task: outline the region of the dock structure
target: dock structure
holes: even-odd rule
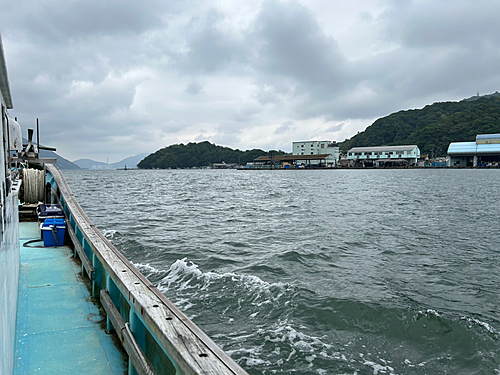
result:
[[[318,154],[314,155],[287,155],[265,156],[261,156],[253,160],[255,163],[259,163],[266,164],[272,166],[277,166],[281,168],[281,165],[285,163],[290,163],[289,165],[295,167],[299,167],[299,165],[306,167],[322,168],[326,168],[327,164],[327,160],[330,156],[330,154]]]
[[[190,320],[150,282],[119,252],[92,223],[80,207],[58,168],[53,165],[46,165],[47,182],[49,186],[51,203],[59,203],[64,212],[70,247],[46,248],[41,249],[23,246],[27,242],[41,237],[37,223],[23,223],[21,235],[22,260],[17,333],[17,374],[32,374],[39,369],[45,369],[41,373],[95,374],[122,374],[128,370],[128,374],[216,375],[244,375],[248,374]],[[78,264],[73,261],[73,256],[81,260]],[[85,280],[86,285],[78,283]]]
[[[500,166],[500,134],[482,134],[476,136],[476,142],[451,142],[448,149],[448,154],[450,158],[450,167],[469,167]]]

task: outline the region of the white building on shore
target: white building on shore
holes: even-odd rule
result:
[[[364,164],[369,164],[377,166],[392,164],[405,164],[409,166],[416,166],[419,158],[420,158],[420,151],[417,145],[403,145],[399,146],[388,146],[366,147],[355,147],[348,150],[347,159],[355,163],[360,162]]]
[[[336,142],[328,141],[304,141],[300,142],[292,142],[292,155],[317,155],[330,154],[326,159],[326,167],[337,167],[340,155],[340,149]],[[297,160],[297,164],[306,163],[306,161]],[[317,161],[310,161],[310,163],[315,164],[319,164],[319,160]]]

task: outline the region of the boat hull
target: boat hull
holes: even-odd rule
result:
[[[2,209],[2,219],[0,257],[0,357],[0,374],[12,374],[14,363],[16,318],[16,312],[18,296],[18,290],[20,263],[19,238],[18,203],[18,188],[15,184],[5,199]]]

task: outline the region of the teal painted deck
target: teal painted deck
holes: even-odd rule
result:
[[[16,367],[13,374],[100,374],[121,375],[127,372],[123,356],[116,347],[112,336],[105,333],[106,319],[91,300],[89,292],[80,274],[81,268],[72,257],[73,251],[66,247],[36,248],[22,246],[25,242],[41,238],[38,223],[20,223],[20,240],[21,258],[16,337]],[[31,246],[44,246],[42,241],[31,244]]]

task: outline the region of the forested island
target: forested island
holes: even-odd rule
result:
[[[222,163],[244,165],[248,162],[251,162],[260,156],[271,155],[281,155],[286,153],[283,151],[276,151],[272,150],[267,152],[260,149],[255,149],[244,151],[216,145],[206,141],[205,142],[172,145],[161,149],[143,159],[137,166],[141,169],[150,169],[187,168],[211,166],[214,163]]]
[[[428,154],[436,156],[445,156],[450,142],[460,142],[475,141],[476,134],[483,134],[500,133],[500,93],[483,96],[477,96],[457,102],[442,102],[429,105],[421,109],[401,111],[379,119],[364,131],[341,143],[341,150],[346,151],[353,147],[392,145],[404,145],[417,144],[422,154]]]

